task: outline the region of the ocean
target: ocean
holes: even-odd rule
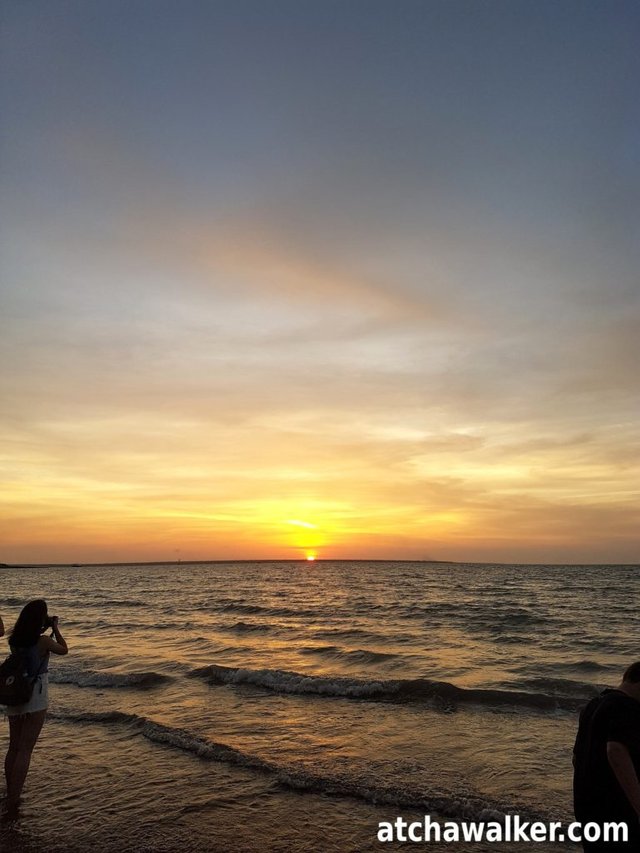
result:
[[[397,819],[495,820],[509,814],[543,820],[571,821],[571,756],[579,708],[604,685],[616,685],[624,668],[639,657],[637,635],[638,566],[505,565],[346,561],[276,562],[0,568],[0,612],[8,630],[26,601],[44,596],[70,646],[69,656],[50,659],[50,713],[35,751],[18,821],[0,824],[2,850],[19,852],[202,853],[209,851],[367,851],[406,848],[452,852],[527,849],[526,845],[477,843],[383,843],[376,838],[380,822]],[[534,845],[540,851],[578,850],[567,843]],[[9,725],[0,725],[0,745],[6,750]]]

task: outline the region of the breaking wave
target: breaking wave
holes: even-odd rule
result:
[[[90,670],[81,670],[65,667],[49,672],[49,680],[54,683],[71,684],[81,687],[106,688],[136,688],[143,689],[155,687],[173,680],[171,676],[152,671],[146,672],[119,673],[101,672]]]
[[[433,791],[419,786],[357,777],[341,770],[327,773],[317,773],[303,767],[269,761],[227,745],[198,736],[184,729],[162,724],[139,715],[117,711],[95,713],[52,712],[52,717],[63,722],[128,726],[150,741],[177,749],[200,759],[227,763],[272,776],[276,782],[292,790],[336,796],[356,798],[373,804],[420,810],[458,819],[502,821],[508,813],[519,813],[522,819],[535,820],[545,817],[538,812],[534,814],[523,805],[498,801],[479,796],[476,792],[439,790]]]
[[[584,703],[581,697],[496,689],[462,688],[450,683],[419,678],[391,680],[309,675],[283,670],[261,669],[248,669],[211,665],[191,670],[190,676],[200,678],[210,684],[253,685],[284,694],[309,695],[368,700],[382,700],[402,702],[429,702],[451,710],[458,704],[470,704],[491,707],[522,707],[543,711],[574,711]]]

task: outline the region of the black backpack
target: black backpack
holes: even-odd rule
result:
[[[30,667],[29,655],[22,652],[13,651],[0,666],[0,705],[10,706],[16,706],[24,704],[30,700],[36,679],[29,671]]]

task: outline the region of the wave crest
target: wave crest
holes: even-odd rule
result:
[[[509,690],[468,688],[462,688],[448,682],[423,679],[377,679],[373,680],[336,676],[307,675],[290,671],[265,669],[248,669],[212,665],[191,670],[190,676],[200,678],[211,684],[252,685],[285,694],[310,695],[405,702],[418,701],[434,703],[446,710],[454,710],[457,704],[472,704],[491,707],[524,707],[542,711],[554,711],[559,710],[574,711],[584,703],[584,698]]]
[[[269,625],[243,621],[239,621],[232,625],[226,626],[225,629],[230,632],[243,634],[244,633],[267,633],[272,630]]]
[[[397,658],[398,654],[392,653],[379,652],[363,649],[356,649],[354,650],[346,649],[333,645],[328,646],[314,646],[304,647],[298,650],[301,654],[333,658],[343,660],[347,662],[377,663]]]
[[[183,729],[156,722],[145,717],[117,711],[86,713],[52,712],[51,717],[64,722],[127,725],[152,742],[169,746],[205,760],[224,762],[270,775],[280,784],[296,791],[355,798],[374,804],[421,810],[425,812],[458,819],[503,820],[508,813],[518,813],[524,820],[538,820],[545,817],[539,813],[534,814],[522,804],[492,801],[473,792],[430,791],[423,788],[354,777],[342,772],[322,774],[294,765],[278,764],[219,742],[211,741]]]
[[[49,680],[54,683],[71,684],[81,687],[114,688],[131,688],[148,689],[173,680],[171,676],[152,671],[146,672],[118,673],[102,672],[91,670],[77,670],[69,668],[62,668],[49,673]]]

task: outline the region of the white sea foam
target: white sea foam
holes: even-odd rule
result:
[[[356,699],[382,699],[402,702],[419,701],[434,703],[445,710],[453,710],[457,704],[497,707],[524,707],[541,711],[575,710],[584,701],[577,697],[494,689],[465,689],[450,683],[425,679],[368,679],[333,676],[326,677],[279,670],[238,668],[213,665],[191,670],[190,675],[204,680],[212,684],[252,685],[283,694],[310,695]]]
[[[63,722],[124,725],[129,726],[150,741],[169,746],[205,760],[224,762],[273,776],[278,783],[294,790],[320,793],[333,796],[357,798],[371,803],[409,809],[416,809],[453,818],[502,820],[507,813],[519,813],[524,819],[537,820],[548,816],[532,812],[523,805],[515,802],[503,802],[479,796],[473,791],[431,791],[405,783],[382,782],[343,770],[331,774],[315,773],[304,767],[267,761],[222,743],[203,738],[181,728],[165,725],[135,714],[111,711],[99,713],[73,713],[53,712],[53,718]]]

